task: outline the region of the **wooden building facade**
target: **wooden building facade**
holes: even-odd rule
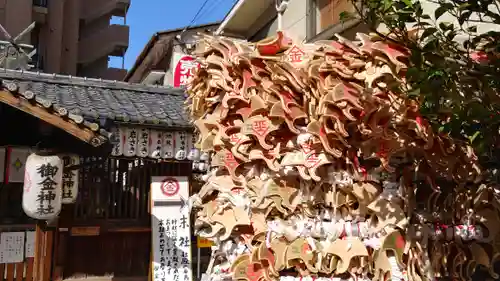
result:
[[[0,175],[0,233],[26,232],[23,258],[22,262],[0,264],[0,280],[15,281],[39,281],[98,278],[102,280],[147,280],[150,266],[151,238],[149,193],[151,176],[191,176],[194,164],[186,159],[193,143],[192,128],[183,111],[184,92],[179,89],[131,84],[120,82],[5,70],[0,70],[0,114],[3,132],[0,138],[0,147],[6,152],[0,155],[0,163],[3,159],[3,180]],[[28,151],[35,147],[52,148],[58,152],[78,155],[79,164],[77,184],[78,194],[75,204],[64,204],[57,221],[38,222],[26,216],[22,210],[21,201],[23,181],[9,181],[10,167],[23,168],[23,157],[13,151]],[[28,248],[36,244],[36,251],[28,255]],[[28,241],[34,237],[36,242]]]

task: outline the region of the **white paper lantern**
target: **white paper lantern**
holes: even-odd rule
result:
[[[26,163],[22,205],[24,212],[30,217],[35,219],[48,220],[57,217],[61,210],[62,200],[62,188],[63,162],[61,158],[57,156],[43,156],[35,154],[31,154],[27,159]]]
[[[131,157],[136,156],[137,147],[139,130],[135,128],[126,128],[126,136],[123,149],[123,155],[127,157]]]
[[[78,194],[79,172],[78,168],[73,170],[70,170],[63,172],[62,182],[62,204],[71,204],[75,202],[77,198]],[[78,155],[60,155],[63,162],[64,167],[72,166],[80,164],[80,159]]]

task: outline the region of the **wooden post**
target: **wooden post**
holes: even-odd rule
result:
[[[47,229],[44,221],[38,221],[36,226],[35,241],[35,255],[33,275],[33,281],[50,281],[51,279],[52,264],[53,248],[54,236],[54,232]]]
[[[151,249],[150,254],[150,258],[148,274],[148,281],[152,281],[153,277],[153,266],[152,268],[153,260],[153,252]]]
[[[39,222],[37,222],[35,232],[35,253],[34,262],[33,277],[33,281],[40,281],[42,280],[41,275],[41,258],[43,251],[43,232],[42,227]]]

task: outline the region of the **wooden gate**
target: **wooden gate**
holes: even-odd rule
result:
[[[100,165],[86,167],[80,171],[79,195],[76,204],[64,206],[59,223],[59,231],[57,235],[54,273],[53,280],[72,279],[79,279],[96,277],[100,280],[122,279],[147,280],[150,263],[151,238],[149,196],[151,180],[151,176],[191,176],[191,164],[187,162],[159,162],[151,160],[109,159]],[[82,161],[95,161],[100,159],[90,158]],[[88,231],[77,231],[87,229]]]

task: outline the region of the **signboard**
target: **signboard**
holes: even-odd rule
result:
[[[189,186],[188,181],[186,177],[170,177],[152,177],[151,189],[152,199],[155,202],[167,201],[174,202],[179,202],[180,205],[181,200],[187,200],[189,196]]]
[[[152,254],[153,254],[152,267],[152,281],[192,281],[191,250],[190,217],[188,212],[183,210],[183,201],[188,198],[189,192],[188,177],[152,177],[151,192]]]
[[[0,263],[4,264],[5,263],[16,263],[23,262],[24,258],[25,234],[25,232],[3,232],[0,236]]]
[[[209,248],[213,246],[213,242],[205,238],[199,237],[197,237],[197,247],[200,248]]]
[[[35,255],[35,231],[27,231],[26,233],[26,237],[25,254],[26,258],[33,258]]]
[[[100,233],[100,227],[98,226],[94,226],[96,227],[72,227],[70,232],[71,236],[98,236]]]
[[[174,75],[173,80],[173,87],[180,87],[187,84],[189,80],[194,74],[194,70],[200,67],[199,63],[195,61],[193,57],[180,53],[174,53],[173,58],[174,71],[173,72]]]
[[[5,183],[20,183],[24,182],[25,170],[26,161],[30,153],[30,148],[14,147],[7,147],[7,151],[6,172]]]

